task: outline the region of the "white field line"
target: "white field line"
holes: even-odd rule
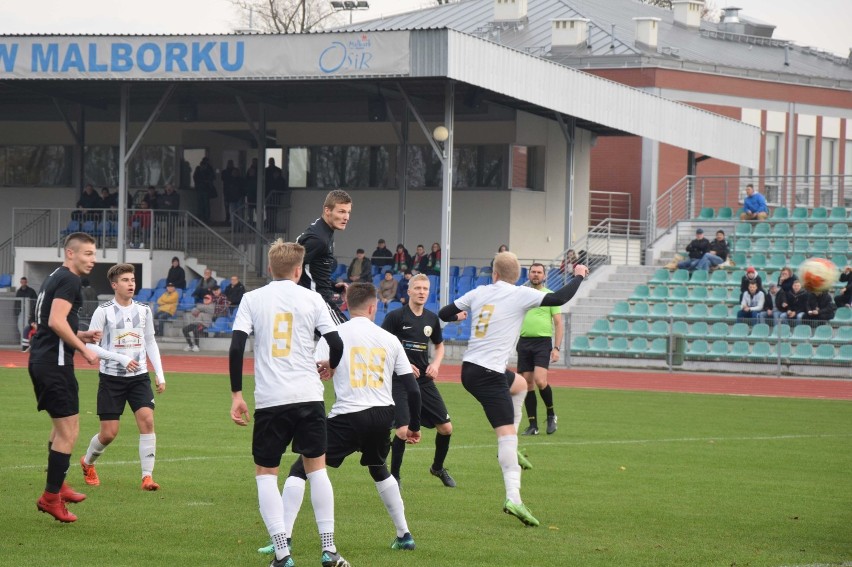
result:
[[[771,436],[725,437],[721,436],[711,437],[693,437],[650,439],[596,440],[560,441],[547,441],[524,444],[526,449],[537,446],[584,446],[631,445],[677,443],[696,443],[750,441],[777,441],[802,439],[843,438],[852,437],[852,433],[841,433],[839,434],[795,434]],[[249,462],[251,458],[250,452],[242,452],[238,454],[224,454],[220,453],[214,456],[180,457],[163,457],[157,458],[157,464],[170,463],[244,459]],[[0,467],[0,471],[12,471],[45,468],[45,462],[36,464],[23,464]],[[97,462],[97,467],[134,465],[138,464],[138,460],[113,461],[108,458]],[[493,450],[496,445],[492,444],[466,445],[453,444],[451,448],[455,451],[460,450],[475,450],[482,449]],[[422,450],[432,451],[434,449],[430,442],[406,448],[406,452]],[[288,466],[292,453],[287,452],[282,459],[282,466]],[[163,450],[170,451],[179,450],[179,447],[167,447]],[[77,463],[72,459],[71,468]],[[852,563],[848,563],[848,567],[852,567]]]

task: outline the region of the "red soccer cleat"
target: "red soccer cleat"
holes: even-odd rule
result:
[[[45,491],[37,502],[37,508],[41,511],[49,514],[59,521],[65,523],[70,523],[77,520],[77,516],[68,511],[62,498],[59,494],[49,493]]]
[[[64,501],[68,503],[78,503],[83,501],[86,499],[86,495],[82,493],[77,492],[66,483],[62,484],[59,494]]]
[[[85,456],[83,456],[80,461],[85,483],[92,486],[98,486],[100,483],[98,475],[93,464],[89,465],[85,463]]]
[[[142,490],[151,491],[155,491],[160,488],[159,484],[153,481],[152,477],[149,474],[143,477],[141,486]]]

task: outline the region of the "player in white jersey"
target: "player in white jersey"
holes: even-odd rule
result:
[[[349,563],[338,554],[334,541],[334,501],[333,490],[325,466],[326,440],[326,419],[322,385],[314,358],[314,331],[318,331],[330,346],[330,368],[336,367],[340,361],[343,345],[324,301],[320,295],[297,284],[302,273],[304,247],[295,243],[286,243],[279,239],[268,250],[268,265],[273,281],[259,289],[245,293],[235,317],[229,360],[232,397],[231,418],[237,425],[246,426],[250,420],[242,392],[242,366],[248,334],[255,333],[255,406],[252,451],[256,468],[256,479],[260,512],[275,549],[275,555],[269,567],[290,567],[294,564],[288,544],[284,520],[285,508],[277,485],[280,460],[288,445],[294,453],[300,454],[311,485],[311,497],[322,546],[322,567],[348,567]]]
[[[518,338],[520,329],[527,310],[537,307],[562,305],[572,298],[587,272],[585,266],[579,265],[574,270],[575,277],[558,292],[545,294],[532,288],[514,286],[520,275],[520,266],[516,256],[510,252],[497,253],[493,265],[492,284],[474,289],[440,310],[439,317],[446,322],[455,320],[460,312],[470,311],[472,324],[471,338],[463,358],[462,373],[462,384],[482,405],[486,415],[497,436],[498,448],[498,461],[502,469],[506,496],[502,511],[517,517],[526,525],[538,526],[539,522],[522,502],[520,495],[521,466],[518,461],[518,448],[517,428],[521,418],[521,409],[526,393],[526,381],[520,376],[506,370],[509,357]]]
[[[101,359],[97,403],[97,410],[100,420],[100,430],[90,441],[87,451],[80,461],[85,482],[96,487],[100,482],[94,463],[119,434],[119,420],[127,403],[133,411],[139,431],[139,451],[142,478],[141,489],[151,491],[159,490],[159,485],[152,478],[156,452],[156,437],[154,429],[154,399],[146,359],[150,359],[156,375],[156,389],[158,394],[165,391],[166,383],[155,337],[153,316],[149,305],[133,300],[136,285],[133,264],[118,264],[109,269],[107,276],[115,293],[114,299],[99,306],[93,315],[89,330],[103,331],[100,343],[87,345]]]
[[[348,286],[346,294],[347,304],[352,318],[337,328],[344,345],[343,355],[337,368],[332,370],[328,361],[320,361],[321,375],[326,379],[333,377],[336,400],[329,414],[327,424],[328,447],[327,465],[338,468],[345,458],[355,452],[361,452],[360,465],[367,467],[382,501],[396,528],[396,537],[391,544],[392,549],[412,550],[416,547],[404,514],[404,506],[397,481],[389,472],[385,461],[390,449],[390,432],[395,421],[399,424],[405,415],[410,421],[396,430],[396,436],[413,444],[420,440],[420,392],[403,347],[396,337],[373,323],[378,304],[375,285],[368,283],[353,283]],[[298,459],[292,467],[282,493],[285,505],[285,524],[291,534],[305,490],[305,470]]]

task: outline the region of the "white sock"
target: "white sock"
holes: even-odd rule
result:
[[[398,483],[394,477],[390,477],[380,482],[375,482],[378,493],[396,528],[397,537],[402,537],[409,531],[404,511],[404,503],[401,496]]]
[[[155,432],[150,434],[140,434],[139,439],[139,452],[142,471],[142,476],[152,476],[153,470],[155,465],[156,445],[156,436]]]
[[[513,405],[514,413],[514,423],[516,434],[519,430],[519,426],[522,419],[522,412],[524,401],[528,392],[524,390],[517,394],[511,395]]]
[[[257,475],[256,480],[258,495],[259,509],[264,523],[276,549],[276,558],[283,559],[286,555],[279,555],[280,541],[284,540],[284,546],[281,551],[286,550],[286,534],[283,507],[275,475]]]
[[[522,503],[520,496],[521,480],[521,468],[518,463],[517,455],[518,441],[517,435],[506,435],[498,437],[498,461],[501,467],[503,475],[506,494],[506,498],[516,504]]]
[[[318,530],[320,534],[323,549],[336,553],[336,547],[334,543],[334,500],[333,489],[326,468],[321,469],[307,474],[311,490],[311,498]]]
[[[284,513],[285,531],[292,537],[295,522],[303,502],[306,481],[298,477],[291,476],[286,479],[281,495]]]
[[[104,445],[100,442],[98,434],[95,434],[90,441],[85,457],[85,463],[90,465],[94,463],[102,454],[106,450],[106,445]]]

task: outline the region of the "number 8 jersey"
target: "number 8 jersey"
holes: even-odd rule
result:
[[[500,373],[505,371],[511,353],[517,341],[524,318],[528,310],[540,306],[545,294],[533,288],[515,286],[502,281],[493,284],[477,287],[454,301],[456,307],[469,313],[471,328],[471,337],[462,361],[470,362]]]
[[[289,280],[276,280],[258,289],[245,294],[238,308],[233,327],[233,331],[242,331],[249,335],[254,331],[255,387],[255,407],[259,409],[290,404],[323,400],[323,386],[319,378],[314,358],[314,329],[323,334],[336,330],[324,300],[318,293],[308,290]]]

